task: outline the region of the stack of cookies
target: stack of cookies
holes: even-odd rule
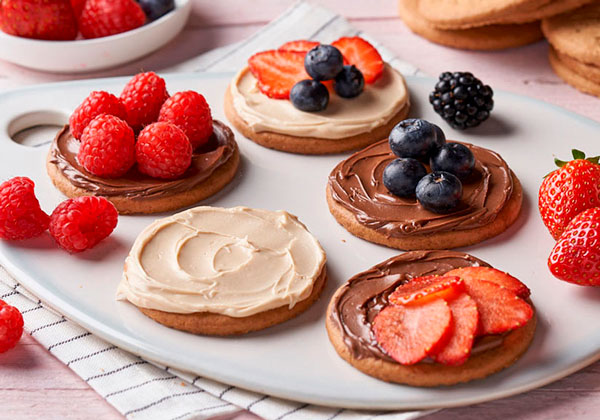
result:
[[[495,50],[525,45],[537,41],[543,37],[540,27],[540,20],[573,10],[593,1],[593,0],[473,0],[457,0],[450,2],[443,0],[399,0],[399,12],[406,25],[414,32],[433,42],[456,48],[482,50]]]
[[[549,57],[552,67],[557,74],[568,83],[583,92],[600,97],[600,2],[597,1],[571,12],[562,14],[543,20],[542,27],[544,33],[550,44]]]

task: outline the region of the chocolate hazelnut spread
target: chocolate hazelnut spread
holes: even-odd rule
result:
[[[64,126],[58,133],[51,146],[50,153],[50,163],[55,164],[60,171],[74,186],[84,189],[91,194],[109,197],[120,196],[129,198],[133,200],[157,198],[177,194],[191,189],[204,181],[219,167],[228,161],[233,154],[237,146],[235,142],[233,132],[224,124],[214,119],[213,124],[213,133],[207,144],[201,146],[194,151],[191,164],[187,171],[179,178],[172,180],[165,180],[150,177],[139,172],[135,166],[123,176],[119,178],[101,178],[87,172],[79,163],[77,158],[80,142],[71,135],[68,125]]]
[[[441,275],[455,268],[471,266],[489,266],[488,264],[468,254],[452,251],[437,251],[417,251],[409,252],[396,256],[352,277],[336,294],[331,305],[330,317],[341,332],[344,342],[352,354],[354,358],[361,359],[371,357],[379,358],[394,362],[378,344],[371,329],[371,322],[388,303],[388,297],[398,286],[407,282],[413,278],[429,275]],[[477,352],[477,344],[474,345],[473,352]],[[488,341],[489,337],[482,337]]]
[[[449,214],[437,214],[423,208],[415,198],[400,198],[389,193],[382,180],[383,172],[388,163],[397,158],[390,150],[387,140],[382,140],[354,154],[337,165],[329,176],[329,185],[332,197],[335,201],[354,214],[358,222],[389,237],[402,237],[409,235],[429,234],[443,231],[464,230],[473,229],[493,222],[508,201],[513,191],[513,183],[512,174],[506,162],[496,153],[487,149],[466,143],[462,143],[472,151],[476,160],[474,169],[470,177],[463,181],[463,195],[459,206]]]

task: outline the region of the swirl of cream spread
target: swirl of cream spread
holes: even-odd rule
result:
[[[303,112],[295,108],[289,100],[272,99],[259,91],[256,79],[247,68],[242,69],[235,77],[229,87],[233,100],[233,106],[237,114],[256,132],[271,132],[295,136],[334,139],[345,138],[368,132],[387,123],[400,111],[409,104],[409,95],[404,79],[401,74],[386,64],[381,78],[372,84],[366,85],[364,91],[357,97],[350,99],[342,98],[335,94],[331,94],[329,104],[325,110],[318,112]]]
[[[176,313],[211,312],[236,317],[244,317],[286,305],[290,308],[310,295],[315,281],[323,270],[326,259],[324,251],[317,240],[296,217],[284,211],[270,211],[243,207],[223,208],[205,206],[194,208],[154,222],[138,236],[125,263],[125,268],[117,293],[117,299],[128,300],[137,306]]]

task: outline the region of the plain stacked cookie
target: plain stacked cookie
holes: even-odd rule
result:
[[[451,2],[439,0],[399,0],[399,12],[406,25],[414,32],[433,42],[456,48],[482,50],[495,50],[525,45],[541,39],[543,35],[540,29],[539,20],[572,10],[590,2],[592,0],[496,0],[483,2],[476,0],[459,0]]]
[[[568,83],[583,92],[600,97],[600,2],[595,2],[572,12],[566,13],[544,20],[542,24],[543,31],[551,46],[549,50],[549,60],[555,72]]]

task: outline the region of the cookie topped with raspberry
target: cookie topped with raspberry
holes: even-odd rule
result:
[[[173,210],[194,204],[214,194],[230,182],[237,171],[239,155],[233,132],[223,123],[212,119],[210,108],[204,96],[194,91],[177,92],[170,98],[163,78],[152,72],[137,74],[128,82],[119,97],[104,91],[93,91],[75,110],[70,119],[70,124],[60,130],[51,146],[47,160],[47,170],[55,186],[69,197],[88,195],[105,197],[115,205],[119,213],[152,213]]]

